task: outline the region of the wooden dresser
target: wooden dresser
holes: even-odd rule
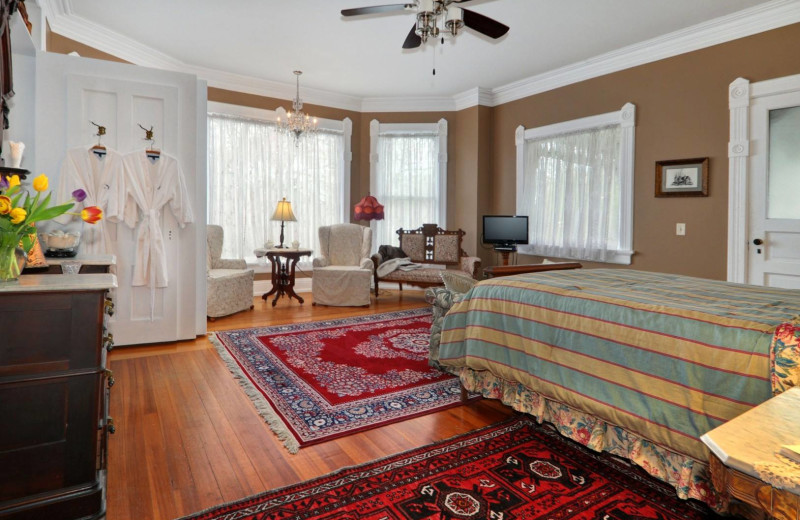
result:
[[[108,417],[108,390],[113,381],[106,369],[106,348],[111,346],[104,327],[111,308],[107,303],[106,293],[117,285],[112,274],[81,274],[77,275],[23,275],[18,282],[0,284],[0,444],[0,520],[101,518],[105,513],[105,469],[106,437],[112,426]]]

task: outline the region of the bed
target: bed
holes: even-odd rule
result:
[[[447,370],[458,374],[467,390],[498,399],[520,411],[535,415],[539,420],[553,423],[563,434],[597,451],[607,451],[634,461],[652,475],[672,484],[680,497],[700,499],[720,511],[726,508],[725,500],[713,492],[707,474],[708,451],[699,439],[703,434],[800,381],[800,348],[797,344],[800,291],[751,286],[666,274],[617,269],[595,269],[528,274],[482,281],[462,296],[435,292],[434,299],[451,298],[444,307],[452,305],[432,337],[432,358]]]

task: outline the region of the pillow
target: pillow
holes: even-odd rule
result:
[[[465,273],[452,270],[443,270],[440,275],[446,288],[453,293],[467,293],[477,282],[477,281]]]

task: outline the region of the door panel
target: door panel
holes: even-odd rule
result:
[[[107,135],[103,143],[123,154],[134,151],[142,151],[151,146],[139,124],[148,129],[153,126],[156,148],[176,157],[178,125],[178,89],[167,86],[71,74],[68,78],[68,126],[71,130],[68,147],[87,145],[87,136],[97,132],[91,121],[107,126]],[[165,239],[169,287],[152,290],[148,287],[135,287],[131,285],[136,257],[136,228],[132,229],[122,223],[113,226],[114,248],[116,254],[118,286],[114,295],[116,307],[112,322],[115,344],[122,345],[180,340],[178,328],[180,307],[178,303],[181,289],[178,268],[179,251],[182,246],[191,251],[194,247],[194,230],[190,227],[181,230],[167,206],[162,212],[161,224]]]
[[[800,206],[797,202],[797,195],[800,191],[800,91],[757,98],[750,107],[751,127],[751,153],[749,161],[747,282],[751,284],[791,288],[800,288]]]

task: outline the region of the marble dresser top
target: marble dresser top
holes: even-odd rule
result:
[[[9,293],[32,292],[49,292],[112,289],[117,287],[116,276],[111,274],[86,274],[64,275],[45,274],[43,275],[22,275],[18,280],[10,282],[0,282],[0,294]]]

